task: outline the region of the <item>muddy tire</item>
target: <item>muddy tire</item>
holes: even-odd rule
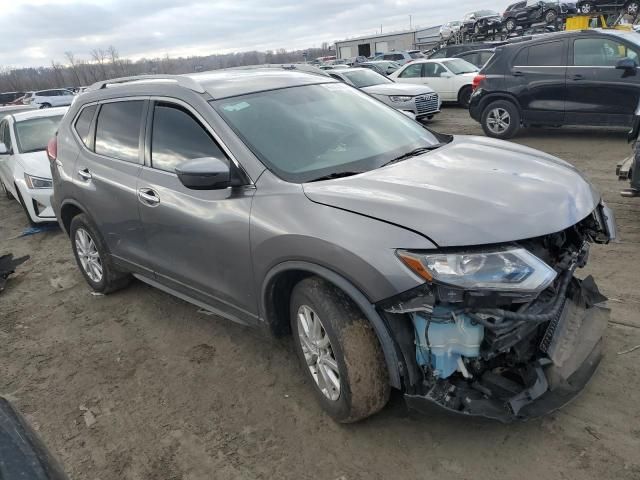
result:
[[[338,423],[351,423],[361,420],[381,410],[388,401],[390,393],[389,379],[384,356],[377,337],[367,319],[344,293],[319,277],[311,277],[303,280],[294,287],[290,303],[290,317],[295,349],[307,377],[322,408]]]
[[[127,286],[131,280],[131,276],[127,273],[119,271],[114,267],[105,244],[100,234],[87,215],[80,214],[73,218],[70,227],[70,236],[74,255],[79,268],[86,281],[95,292],[106,294],[114,292]]]

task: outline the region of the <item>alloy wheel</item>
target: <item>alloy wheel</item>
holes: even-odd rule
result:
[[[636,17],[638,15],[640,8],[640,6],[638,2],[633,1],[628,4],[626,9],[628,15]]]
[[[490,111],[487,117],[487,126],[492,133],[500,135],[504,133],[510,127],[511,123],[511,117],[509,113],[506,109],[498,107]]]
[[[516,28],[516,24],[514,20],[513,19],[509,19],[506,23],[506,27],[507,31],[511,32],[515,30]]]
[[[584,14],[588,14],[592,12],[593,10],[593,5],[590,3],[585,3],[580,6],[580,12]]]
[[[80,228],[76,231],[75,238],[75,243],[77,255],[84,271],[93,282],[98,283],[103,279],[103,269],[101,259],[95,243],[88,232],[82,228]]]
[[[340,396],[340,375],[337,362],[329,338],[320,318],[312,308],[306,305],[301,305],[298,310],[297,319],[298,336],[308,368],[318,387],[325,397],[332,401],[337,401]]]

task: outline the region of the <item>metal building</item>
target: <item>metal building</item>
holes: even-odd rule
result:
[[[409,50],[414,49],[416,29],[408,30],[376,35],[358,37],[335,42],[337,59],[345,59],[360,56],[370,57],[375,54],[388,52],[394,50],[398,51],[405,50]]]

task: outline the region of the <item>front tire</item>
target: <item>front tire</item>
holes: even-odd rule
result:
[[[517,26],[516,20],[514,18],[510,18],[506,20],[505,25],[506,30],[510,33],[514,32],[516,30]]]
[[[520,114],[516,105],[509,101],[503,100],[498,100],[488,105],[483,112],[481,122],[482,127],[486,135],[493,138],[504,139],[509,139],[516,135],[520,127]]]
[[[318,277],[311,277],[303,280],[294,287],[290,303],[291,324],[295,348],[306,376],[312,384],[315,395],[324,410],[338,423],[351,423],[361,420],[381,410],[388,402],[390,390],[387,368],[377,336],[364,316],[348,297],[340,290]]]
[[[461,106],[465,108],[469,108],[472,93],[472,87],[468,85],[468,86],[463,87],[459,92],[458,97],[458,102]]]
[[[12,194],[9,191],[6,186],[0,178],[0,192],[1,190],[3,196],[7,199],[10,200],[14,198]]]
[[[80,214],[73,218],[70,227],[70,236],[74,255],[77,263],[86,281],[96,293],[108,294],[123,288],[130,284],[130,274],[118,271],[113,265],[103,240],[97,229],[85,214]]]
[[[640,12],[640,3],[636,1],[631,1],[626,4],[625,10],[628,15],[633,17],[636,18]]]
[[[557,12],[554,10],[550,10],[546,12],[545,17],[545,21],[547,25],[554,25],[558,17]]]

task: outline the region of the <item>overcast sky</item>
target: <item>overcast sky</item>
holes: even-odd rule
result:
[[[349,37],[374,33],[382,27],[384,32],[408,28],[410,14],[414,25],[427,27],[458,19],[467,11],[488,8],[502,11],[510,1],[498,0],[245,0],[226,1],[204,0],[2,0],[2,41],[0,45],[0,67],[49,65],[52,60],[65,63],[64,51],[71,51],[78,57],[89,58],[90,50],[114,45],[121,56],[136,59],[144,57],[200,55],[281,48],[293,49],[317,46]]]

